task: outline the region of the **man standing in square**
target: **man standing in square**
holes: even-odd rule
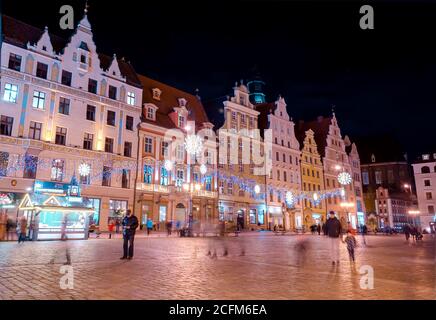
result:
[[[123,255],[120,259],[132,259],[133,257],[135,232],[138,226],[138,221],[137,217],[133,215],[130,209],[128,209],[124,218],[122,222],[123,230]]]
[[[340,258],[339,250],[341,230],[342,229],[340,221],[335,217],[335,213],[331,210],[329,213],[329,218],[326,223],[326,234],[328,237],[329,241],[330,253],[332,264],[339,263],[339,256]]]

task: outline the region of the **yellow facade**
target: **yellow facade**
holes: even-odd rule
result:
[[[310,129],[305,132],[305,135],[301,156],[301,168],[302,190],[304,192],[308,192],[325,191],[323,169],[323,167],[320,156],[317,149],[317,145],[314,138],[314,132]],[[326,207],[325,200],[321,201],[316,205],[307,199],[304,199],[302,204],[303,206],[303,220],[306,231],[312,224],[323,224],[326,220]]]

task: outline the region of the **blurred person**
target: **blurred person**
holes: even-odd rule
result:
[[[168,221],[166,224],[167,232],[167,236],[170,236],[172,232],[172,221]]]
[[[112,235],[114,231],[115,225],[115,223],[112,219],[109,223],[108,227],[109,235],[109,239],[113,238],[112,237]]]
[[[147,224],[147,235],[151,235],[150,234],[153,228],[153,221],[149,218],[148,217]]]
[[[25,216],[23,214],[19,220],[17,225],[18,243],[24,242],[26,238],[27,226],[27,220]]]
[[[327,219],[326,226],[326,231],[328,238],[330,250],[330,255],[333,266],[335,263],[339,264],[339,260],[340,256],[339,251],[339,238],[341,234],[342,230],[341,224],[339,220],[335,217],[335,213],[331,210],[329,213],[329,218]]]
[[[321,232],[321,228],[320,224],[318,224],[316,230],[317,228],[317,232],[319,236]]]
[[[128,209],[124,218],[122,222],[123,230],[123,256],[119,259],[129,259],[129,260],[133,258],[134,250],[134,239],[136,230],[139,224],[137,217],[133,215],[130,209]]]
[[[343,241],[347,246],[347,250],[349,255],[350,261],[355,262],[355,255],[354,250],[355,252],[355,247],[357,246],[357,242],[353,234],[349,231],[347,231],[347,234],[344,240]]]

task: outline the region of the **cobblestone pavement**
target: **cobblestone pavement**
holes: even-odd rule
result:
[[[0,243],[0,299],[436,299],[435,241],[427,236],[423,242],[407,244],[402,236],[367,236],[367,246],[360,245],[356,253],[356,268],[352,269],[344,244],[341,244],[341,263],[333,267],[329,259],[328,243],[323,236],[303,235],[284,236],[259,234],[255,236],[228,237],[224,240],[213,238],[137,238],[135,245],[135,257],[132,261],[120,260],[122,239],[94,239],[83,241],[26,242],[20,245],[14,242]],[[365,264],[374,268],[374,290],[361,290],[359,268]],[[60,268],[69,262],[74,269],[74,289],[61,289],[60,284],[61,277]],[[207,256],[207,250],[216,248],[218,255],[217,260]],[[228,256],[223,256],[224,246],[228,246]]]

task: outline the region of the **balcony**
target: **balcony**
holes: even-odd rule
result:
[[[150,192],[165,193],[169,193],[169,186],[160,185],[156,184],[138,183],[137,186],[137,190],[141,191]]]

